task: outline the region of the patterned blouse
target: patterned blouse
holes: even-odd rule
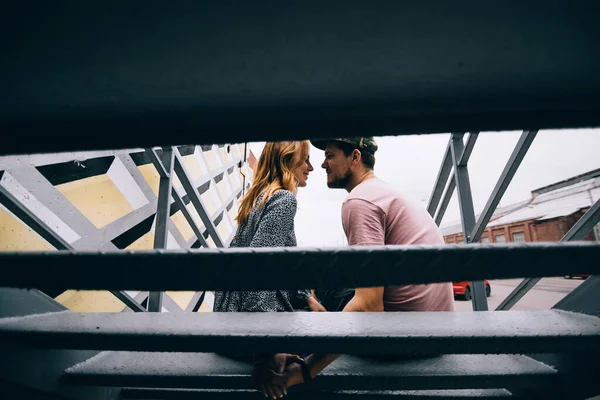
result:
[[[294,219],[297,208],[297,200],[291,192],[286,190],[279,190],[272,195],[260,209],[257,207],[263,196],[259,196],[255,206],[251,212],[247,222],[239,226],[230,247],[285,247],[297,245],[294,229]],[[307,308],[306,300],[310,295],[310,290],[266,290],[244,291],[215,291],[214,312],[289,312]]]

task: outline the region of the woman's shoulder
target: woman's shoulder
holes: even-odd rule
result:
[[[295,207],[297,203],[296,197],[291,191],[284,189],[280,189],[271,195],[271,197],[267,200],[266,204],[269,208],[274,207],[287,207],[291,206]]]

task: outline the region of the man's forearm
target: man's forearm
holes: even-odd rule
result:
[[[357,289],[355,295],[346,305],[343,310],[343,312],[374,312],[383,311],[383,287],[379,288]],[[306,358],[306,362],[313,378],[332,362],[338,358],[341,354],[312,354]]]
[[[310,373],[313,378],[317,376],[321,371],[340,356],[340,354],[311,354],[305,358],[306,363],[310,371]]]
[[[346,305],[343,310],[345,312],[377,312],[384,311],[383,300],[384,287],[380,287],[378,288],[359,288],[355,289],[355,295]]]

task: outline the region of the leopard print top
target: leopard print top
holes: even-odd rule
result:
[[[257,208],[263,196],[259,197],[254,208],[251,212],[247,222],[239,226],[230,247],[285,247],[297,245],[294,229],[294,219],[297,208],[297,201],[294,195],[288,190],[279,190],[272,195],[261,208]],[[310,296],[310,290],[266,290],[244,291],[215,291],[214,312],[288,312],[306,309],[307,305],[306,299]]]

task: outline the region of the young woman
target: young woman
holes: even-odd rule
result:
[[[294,229],[294,219],[297,207],[296,194],[298,187],[305,187],[309,174],[313,169],[309,159],[309,141],[304,141],[268,142],[262,151],[251,188],[241,201],[237,218],[238,228],[230,247],[280,247],[297,245]],[[288,312],[300,310],[326,311],[311,294],[310,289],[293,291],[285,290],[233,291],[215,292],[214,312]]]

